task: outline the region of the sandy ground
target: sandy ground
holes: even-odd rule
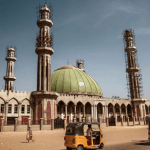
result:
[[[27,142],[26,137],[27,132],[0,132],[0,150],[29,150],[27,149],[34,150],[56,150],[54,149],[61,150],[65,150],[64,141],[65,130],[61,129],[62,130],[44,131],[33,131],[33,136],[34,142],[30,141],[29,143]],[[102,128],[104,138],[103,138],[105,146],[120,144],[127,143],[140,140],[148,140],[148,126],[131,126],[129,127],[108,127]]]

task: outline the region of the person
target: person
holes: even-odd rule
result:
[[[88,125],[87,134],[87,136],[91,136],[92,132],[91,125]]]
[[[32,130],[30,129],[30,125],[28,128],[28,129],[27,137],[28,143],[31,139],[33,143],[34,141],[32,138]]]

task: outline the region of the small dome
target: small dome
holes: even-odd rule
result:
[[[91,77],[86,73],[80,70],[74,66],[70,65],[66,65],[59,68],[51,74],[51,91],[55,91],[59,93],[60,92],[83,92],[97,94],[102,94],[102,91],[98,84],[96,83],[92,77]]]
[[[46,11],[50,12],[49,8],[47,6],[45,2],[44,8],[43,6],[40,11]]]

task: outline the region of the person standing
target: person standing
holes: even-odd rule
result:
[[[29,125],[28,130],[27,137],[26,138],[28,141],[28,143],[31,139],[32,141],[33,142],[35,141],[31,138],[34,137],[32,135],[32,131]]]

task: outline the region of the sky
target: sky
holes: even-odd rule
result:
[[[105,97],[119,96],[121,98],[127,98],[127,88],[126,71],[124,51],[123,31],[127,29],[133,29],[135,36],[135,45],[137,48],[138,63],[142,71],[143,93],[143,98],[150,100],[150,49],[149,51],[150,43],[150,10],[149,8],[150,4],[149,0],[103,0],[49,0],[44,1],[40,0],[8,0],[6,1],[2,0],[0,7],[0,82],[0,90],[4,89],[5,83],[3,78],[6,74],[6,69],[7,63],[5,59],[6,55],[6,46],[17,46],[17,60],[15,63],[15,69],[14,76],[17,78],[14,84],[16,91],[24,91],[29,92],[36,91],[37,87],[37,54],[35,53],[36,33],[38,33],[39,29],[36,23],[37,21],[36,7],[40,4],[44,5],[45,1],[49,5],[53,5],[53,19],[54,49],[54,53],[51,58],[51,72],[64,65],[67,65],[67,61],[69,58],[69,65],[76,65],[76,59],[84,59],[84,70],[98,83],[102,90],[104,98]]]

